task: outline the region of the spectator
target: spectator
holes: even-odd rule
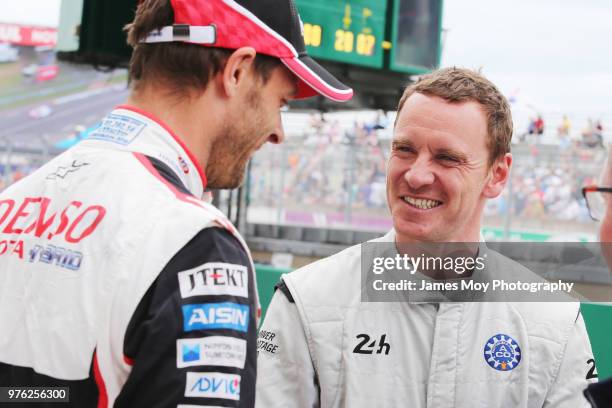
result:
[[[561,124],[558,128],[558,135],[561,137],[566,137],[570,135],[571,127],[571,123],[567,115],[564,114],[563,117]]]
[[[603,126],[601,120],[598,120],[595,126],[595,133],[596,137],[602,141],[602,146],[603,144]]]
[[[526,141],[527,137],[527,135],[534,135],[536,132],[536,120],[532,117],[529,118],[529,123],[527,129],[525,133],[520,134],[519,138],[519,142],[523,143],[524,142]]]
[[[558,134],[559,145],[562,151],[566,151],[571,145],[570,139],[571,123],[568,117],[564,113],[562,121],[560,125],[557,130]]]
[[[543,119],[541,115],[538,114],[537,118],[534,124],[535,126],[535,133],[539,136],[543,135],[545,127],[545,124]]]
[[[600,122],[598,122],[599,129],[593,124],[593,120],[588,117],[587,126],[582,133],[582,141],[584,146],[591,148],[603,147],[603,136],[602,134],[603,128]]]

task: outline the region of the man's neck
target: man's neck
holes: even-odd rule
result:
[[[409,236],[405,235],[395,232],[395,241],[397,245],[404,244],[433,244],[442,245],[446,243],[457,243],[480,242],[481,238],[480,227],[468,233],[465,233],[460,236],[450,236],[444,239],[426,240],[420,237]]]

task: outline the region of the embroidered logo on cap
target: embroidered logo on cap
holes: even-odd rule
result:
[[[521,351],[518,342],[508,335],[502,334],[497,334],[488,340],[484,348],[484,358],[488,365],[493,368],[500,371],[510,371],[517,367],[521,359]]]

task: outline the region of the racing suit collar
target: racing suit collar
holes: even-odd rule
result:
[[[203,197],[207,182],[205,173],[194,156],[178,135],[173,132],[168,125],[150,113],[130,105],[119,105],[110,114],[130,117],[144,123],[148,129],[147,137],[136,137],[128,144],[122,147],[126,150],[141,153],[159,159],[171,168],[190,192],[199,199]]]

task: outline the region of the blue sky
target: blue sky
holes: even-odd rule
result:
[[[57,27],[59,20],[59,11],[61,0],[18,0],[17,2],[13,0],[0,0],[0,10],[2,10],[0,17],[0,22],[46,26],[51,27]],[[74,0],[64,0],[70,2]]]
[[[606,116],[612,114],[612,2],[608,0],[515,0],[511,1],[487,0],[444,0],[445,5],[443,26],[448,30],[443,55],[442,66],[455,65],[480,69],[507,94],[520,87],[519,96],[543,112],[582,111]]]

